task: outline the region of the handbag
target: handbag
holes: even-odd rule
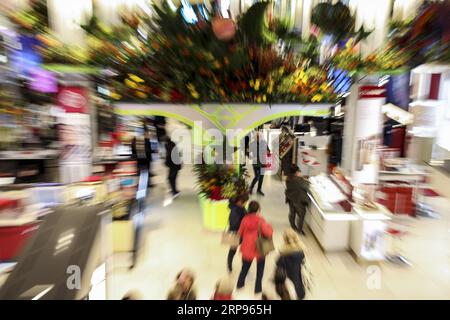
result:
[[[237,232],[231,231],[224,231],[222,235],[221,244],[226,245],[227,245],[233,248],[237,248],[240,244],[240,236]]]
[[[261,222],[259,222],[258,227],[258,236],[256,242],[256,244],[257,250],[260,256],[265,256],[275,249],[272,237],[268,238],[264,237],[261,232]]]

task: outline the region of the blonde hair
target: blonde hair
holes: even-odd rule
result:
[[[297,232],[292,229],[286,229],[283,234],[283,238],[285,246],[292,248],[295,248],[300,250],[304,250],[304,247]]]

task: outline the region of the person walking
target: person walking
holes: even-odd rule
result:
[[[286,189],[285,191],[286,201],[289,205],[290,212],[289,215],[289,221],[292,228],[298,232],[304,235],[303,227],[306,211],[310,201],[308,196],[309,188],[309,182],[301,176],[301,171],[297,165],[292,165],[291,168],[290,173],[286,180]]]
[[[229,223],[229,232],[238,232],[242,220],[247,212],[245,206],[249,198],[248,193],[243,194],[239,195],[234,199],[230,199],[229,208],[230,208]],[[237,247],[230,247],[227,259],[227,269],[231,274],[232,270],[233,259],[237,251]]]
[[[264,177],[264,168],[267,163],[267,154],[270,153],[270,149],[268,147],[267,143],[264,138],[262,132],[257,131],[255,140],[251,142],[250,149],[253,154],[253,162],[254,178],[251,183],[250,188],[250,193],[252,193],[257,182],[258,184],[257,189],[257,193],[262,196],[266,195],[262,192],[262,188]]]
[[[166,143],[165,147],[166,151],[166,156],[165,163],[169,170],[168,179],[171,190],[172,195],[175,197],[179,195],[179,192],[176,186],[176,181],[179,170],[181,170],[181,158],[180,160],[178,149],[175,143],[168,137],[166,137]]]
[[[257,271],[255,287],[255,293],[258,294],[262,292],[262,282],[265,264],[265,257],[258,254],[257,245],[258,233],[260,232],[262,236],[268,238],[272,237],[273,229],[271,225],[267,223],[261,215],[261,211],[259,203],[256,201],[250,201],[248,208],[248,212],[241,221],[239,232],[242,238],[242,242],[240,248],[242,255],[242,268],[238,279],[237,288],[239,289],[245,286],[246,277],[253,261],[256,260],[257,264]]]
[[[194,287],[195,277],[193,272],[189,269],[185,268],[178,273],[176,277],[176,282],[174,286],[170,291],[167,297],[167,300],[196,300],[197,296],[196,291]]]
[[[284,277],[286,280],[286,277],[292,281],[294,285],[297,297],[300,300],[304,299],[305,295],[305,290],[302,275],[302,267],[305,257],[304,251],[297,233],[293,230],[286,230],[283,235],[284,243],[280,250],[280,255],[276,263],[276,270],[275,272],[277,278],[277,274],[280,280]],[[277,292],[283,300],[290,300],[289,293],[287,292],[285,283],[278,282]]]
[[[147,172],[147,185],[151,187],[151,179],[150,168],[152,160],[152,152],[149,137],[150,139],[150,134],[147,128],[144,126],[143,130],[145,135],[137,135],[133,138],[131,146],[133,158],[137,161],[138,171],[140,175],[143,172]]]

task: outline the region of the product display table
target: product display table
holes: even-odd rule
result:
[[[379,181],[401,181],[411,183],[417,182],[421,180],[429,174],[424,166],[419,165],[411,163],[408,159],[400,158],[393,159],[387,159],[384,161],[384,165],[386,168],[386,170],[381,170],[379,173]]]
[[[345,211],[338,203],[348,199],[326,175],[321,175],[310,178],[311,186],[309,195],[311,202],[308,212],[305,218],[306,222],[324,251],[334,251],[347,250],[349,246],[349,241],[351,221],[358,219],[354,214]]]
[[[386,231],[387,223],[391,218],[392,214],[389,210],[380,204],[376,204],[376,208],[371,209],[362,207],[357,205],[353,206],[352,211],[356,219],[351,222],[351,248],[357,258],[366,261],[381,261],[385,259],[387,247]]]

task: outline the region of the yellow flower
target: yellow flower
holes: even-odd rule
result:
[[[198,99],[200,95],[199,94],[196,90],[195,86],[191,83],[189,83],[187,84],[187,88],[188,88],[190,92],[192,97],[196,99]]]
[[[222,66],[221,65],[216,59],[213,64],[213,67],[217,69],[218,69]]]
[[[270,95],[272,93],[273,89],[273,81],[271,80],[270,79],[269,86],[267,91]]]
[[[148,95],[143,92],[138,91],[136,94],[137,96],[144,99],[148,97]]]
[[[142,83],[140,82],[144,82],[144,80],[137,76],[133,74],[128,74],[129,78],[135,82]]]
[[[328,88],[328,84],[327,83],[323,83],[320,87],[320,90],[324,91]]]
[[[121,95],[117,93],[113,92],[114,93],[110,93],[112,94],[110,95],[112,99],[117,100],[119,100],[121,97]]]
[[[345,49],[350,49],[353,43],[353,39],[351,37],[347,42],[345,46],[347,48]]]
[[[261,96],[258,96],[257,101],[259,103],[261,103]]]
[[[260,87],[260,79],[257,79],[255,82],[255,87],[254,87],[256,91],[258,91]]]
[[[255,81],[251,80],[249,82],[250,87],[253,87],[254,86],[254,82]]]
[[[322,99],[323,98],[321,94],[317,94],[313,96],[311,100],[311,102],[320,102]]]
[[[264,93],[263,97],[263,101],[266,102],[267,101],[267,97]]]
[[[124,81],[127,86],[133,89],[136,89],[137,87],[136,83],[132,81],[129,79],[125,79],[125,81]]]

